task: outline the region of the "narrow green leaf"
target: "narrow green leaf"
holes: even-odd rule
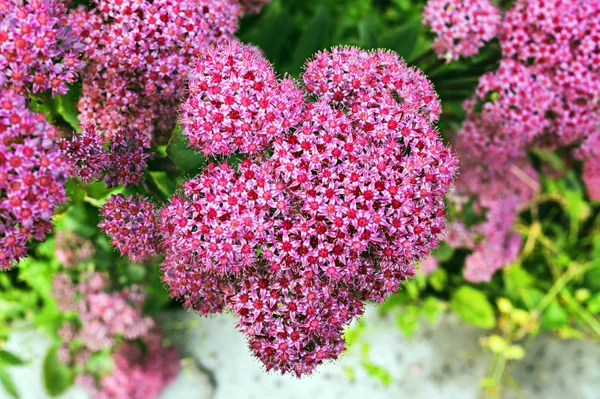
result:
[[[12,378],[8,373],[6,370],[0,369],[0,385],[2,385],[7,393],[12,397],[16,399],[20,398],[18,392],[15,387]]]
[[[464,321],[478,328],[489,329],[495,326],[496,319],[493,307],[484,293],[476,289],[469,286],[462,286],[451,296],[450,308]]]
[[[393,383],[393,379],[387,370],[378,365],[375,364],[369,361],[363,360],[361,363],[366,372],[372,377],[377,379],[387,386],[391,385]]]
[[[20,366],[26,364],[26,362],[17,356],[10,352],[4,350],[0,350],[0,367],[5,366]]]

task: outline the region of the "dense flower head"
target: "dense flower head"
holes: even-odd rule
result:
[[[136,127],[150,137],[154,129],[171,131],[175,122],[178,99],[182,97],[187,69],[193,58],[203,47],[224,41],[233,40],[240,12],[238,4],[232,0],[196,0],[190,1],[172,0],[114,1],[95,0],[90,10],[81,7],[72,13],[70,22],[75,33],[81,36],[86,47],[84,56],[91,61],[83,74],[83,89],[79,104],[83,119],[100,126],[108,131],[127,125]]]
[[[239,166],[238,172],[226,163],[216,166],[210,164],[202,175],[184,183],[184,197],[175,197],[169,206],[160,211],[164,222],[160,224],[168,251],[176,252],[179,258],[196,265],[201,270],[222,274],[235,274],[257,262],[256,251],[265,244],[267,232],[272,228],[270,210],[276,208],[283,200],[283,184],[275,184],[269,170],[245,159]]]
[[[306,63],[302,79],[308,94],[326,100],[333,106],[339,105],[352,110],[356,116],[365,119],[379,111],[379,104],[385,104],[381,114],[385,119],[384,110],[392,107],[398,112],[402,112],[410,116],[420,114],[432,122],[438,120],[441,110],[440,103],[431,83],[421,71],[410,67],[394,53],[382,50],[367,52],[354,47],[342,46],[319,52]],[[393,131],[399,130],[398,123],[393,122],[388,128]],[[377,129],[372,129],[367,123],[366,128],[377,134]]]
[[[343,327],[362,313],[364,300],[384,301],[405,280],[414,274],[414,263],[427,255],[440,238],[444,227],[444,195],[453,182],[458,160],[442,142],[432,124],[439,116],[440,104],[430,82],[420,72],[410,68],[393,53],[382,51],[367,52],[345,46],[320,53],[307,63],[303,77],[308,101],[303,101],[302,95],[291,80],[278,81],[263,57],[254,50],[237,43],[205,50],[196,64],[196,81],[190,82],[190,97],[182,108],[182,123],[191,145],[209,154],[251,153],[235,169],[227,164],[211,165],[203,174],[184,184],[184,192],[175,196],[161,212],[161,235],[165,244],[164,280],[169,286],[172,295],[202,314],[231,309],[239,318],[238,328],[248,337],[250,348],[268,369],[305,375],[324,361],[337,358],[344,349]],[[256,143],[259,153],[236,142],[240,130],[226,117],[246,102],[260,105],[262,95],[269,89],[275,101],[282,92],[293,93],[294,102],[272,108],[275,117],[256,123],[261,112],[248,114],[248,128],[243,140]],[[192,111],[203,118],[202,123],[189,116]],[[224,98],[220,91],[225,87],[228,91]]]
[[[73,268],[84,262],[91,260],[95,253],[95,248],[92,242],[84,238],[83,238],[73,231],[59,230],[55,235],[55,249],[54,254],[59,263],[66,268]]]
[[[13,88],[21,94],[44,92],[51,89],[53,96],[66,93],[68,89],[67,84],[76,82],[78,73],[86,64],[78,59],[82,48],[80,40],[66,24],[66,6],[62,0],[0,0],[0,87]]]
[[[275,136],[283,134],[299,122],[303,95],[291,79],[279,80],[270,64],[255,47],[234,41],[225,44],[212,47],[201,52],[189,74],[189,96],[180,109],[184,136],[188,136],[190,146],[200,149],[205,155],[229,155],[235,152],[253,154],[260,152],[269,146]]]
[[[180,359],[173,346],[164,346],[161,331],[152,331],[141,338],[141,344],[134,342],[126,342],[120,345],[112,356],[113,368],[109,374],[100,377],[98,382],[92,375],[83,374],[76,378],[76,383],[89,391],[94,399],[156,399],[162,390],[174,380],[179,370]]]
[[[439,57],[449,61],[472,56],[478,53],[485,43],[497,36],[502,17],[497,7],[488,0],[429,0],[423,12],[423,23],[428,24],[436,35],[433,46]]]
[[[273,271],[268,269],[263,270],[259,267],[244,271],[245,277],[238,292],[230,300],[230,305],[235,313],[240,317],[238,328],[248,336],[250,348],[265,365],[268,370],[274,369],[282,372],[293,372],[298,376],[312,372],[315,367],[327,360],[336,359],[346,347],[342,335],[344,326],[363,312],[363,304],[352,291],[342,285],[332,285],[326,276],[301,269]]]
[[[121,193],[110,197],[100,210],[100,214],[105,218],[98,225],[103,231],[112,237],[111,244],[116,247],[123,256],[128,256],[132,261],[136,262],[144,260],[155,254],[160,244],[156,225],[157,209],[153,203],[138,195],[126,198]]]
[[[596,130],[600,121],[600,3],[594,0],[519,0],[506,15],[502,28],[501,43],[504,56],[518,60],[531,68],[537,76],[543,75],[551,81],[551,88],[555,97],[547,115],[552,127],[553,141],[560,145],[570,144],[584,139],[587,133]]]
[[[71,141],[63,138],[59,142],[59,146],[64,152],[73,169],[73,174],[83,182],[87,183],[100,180],[104,178],[107,168],[111,167],[109,156],[103,147],[105,143],[105,139],[103,135],[98,132],[94,126],[85,125],[82,132],[74,132]]]
[[[28,109],[26,99],[11,89],[2,89],[0,93],[0,270],[7,269],[27,253],[27,242],[31,239],[41,241],[52,228],[51,219],[56,206],[66,201],[64,185],[67,179],[68,166],[56,142],[58,132],[44,119],[44,115],[34,113]]]
[[[141,131],[136,129],[126,128],[107,135],[107,155],[106,170],[104,179],[108,188],[122,184],[126,186],[139,184],[142,180],[144,171],[147,165],[146,160],[151,155],[148,151],[151,146],[150,139]]]

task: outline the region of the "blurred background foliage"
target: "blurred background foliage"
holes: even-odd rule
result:
[[[451,311],[466,323],[490,332],[480,345],[494,355],[482,387],[491,396],[499,395],[509,377],[505,372],[507,363],[525,357],[524,343],[546,330],[563,339],[600,340],[600,205],[587,201],[578,165],[566,165],[556,153],[539,151],[531,155],[537,168],[550,167],[562,176],[556,180],[543,175],[541,192],[521,214],[516,226],[525,243],[518,261],[495,274],[490,283],[473,284],[465,281],[462,272],[467,251],[454,249],[443,243],[435,252],[442,266],[427,277],[419,274],[378,310],[391,318],[406,336],[411,337],[422,322],[434,322],[442,312]],[[335,45],[353,45],[365,48],[386,48],[397,52],[410,64],[422,69],[433,82],[442,100],[443,114],[439,124],[440,132],[449,141],[463,120],[462,102],[472,94],[480,75],[497,68],[500,57],[498,41],[492,41],[474,58],[447,64],[437,58],[431,49],[432,35],[420,21],[425,1],[395,0],[275,0],[256,15],[251,15],[242,20],[238,36],[243,41],[259,46],[278,72],[298,77],[306,59],[319,50]],[[94,243],[96,250],[93,261],[85,267],[108,272],[117,286],[144,285],[148,294],[146,306],[149,313],[181,307],[170,299],[160,280],[158,265],[132,265],[112,251],[107,238],[98,228],[98,209],[113,192],[152,194],[158,199],[171,195],[176,188],[176,180],[196,169],[204,161],[188,149],[176,130],[167,148],[161,147],[146,176],[146,184],[133,188],[108,190],[102,182],[83,187],[71,180],[68,185],[69,203],[55,216],[56,230],[73,231]],[[0,348],[14,328],[27,324],[42,328],[58,343],[57,329],[70,316],[60,313],[51,294],[53,276],[61,267],[54,255],[54,239],[52,235],[46,242],[32,245],[29,258],[9,272],[0,273]],[[69,94],[36,106],[36,111],[46,113],[47,119],[64,129],[78,129],[76,104],[79,92],[75,85]],[[360,350],[365,370],[384,384],[394,381],[389,373],[369,357],[368,330],[373,327],[361,321],[347,331],[346,339],[352,350]],[[72,381],[72,376],[59,365],[53,347],[43,363],[48,392],[53,395],[61,393]],[[22,366],[23,360],[0,349],[0,383],[11,396],[18,396],[5,368]],[[165,170],[163,162],[169,156],[180,170]],[[354,372],[347,370],[350,379]]]

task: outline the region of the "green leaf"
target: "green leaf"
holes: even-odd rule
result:
[[[419,325],[419,320],[421,313],[419,309],[415,306],[408,306],[397,314],[396,319],[396,325],[403,333],[409,339],[414,337],[414,332],[418,329]]]
[[[200,168],[205,165],[206,161],[205,157],[200,154],[195,150],[188,146],[188,139],[182,135],[182,126],[177,125],[170,139],[166,150],[169,157],[182,172],[191,173],[196,171]]]
[[[295,73],[301,72],[299,68],[303,65],[305,61],[319,50],[323,49],[326,45],[328,33],[328,29],[330,25],[330,12],[325,6],[319,5],[314,16],[311,20],[305,27],[302,34],[294,51],[293,60],[293,67],[292,72]]]
[[[376,35],[375,28],[371,20],[363,20],[359,22],[358,27],[360,42],[362,48],[369,49],[377,47]]]
[[[363,360],[361,363],[366,372],[372,377],[377,379],[387,386],[391,385],[393,383],[393,379],[387,370],[367,360]]]
[[[0,369],[0,385],[2,385],[7,393],[12,397],[16,399],[18,399],[19,395],[13,382],[12,378],[8,373],[6,370]]]
[[[77,131],[81,131],[80,122],[78,118],[79,112],[77,108],[77,104],[80,96],[80,89],[79,85],[70,86],[70,87],[66,95],[59,95],[55,98],[56,104],[56,111],[73,129]]]
[[[587,306],[588,311],[592,313],[593,314],[600,314],[600,293],[595,295],[588,301]]]
[[[67,367],[59,361],[56,346],[49,349],[43,362],[43,377],[44,385],[48,394],[53,397],[62,394],[72,383],[72,377]]]
[[[518,264],[514,264],[504,269],[503,268],[503,273],[506,295],[514,301],[521,298],[525,290],[532,286],[534,281],[533,277],[528,273]]]
[[[444,303],[438,299],[431,296],[423,301],[422,307],[422,311],[429,321],[431,323],[435,322],[439,315],[443,312],[444,308]]]
[[[404,25],[388,31],[380,37],[379,47],[386,48],[394,51],[406,60],[409,59],[413,52],[418,38],[420,26],[416,23],[410,23],[405,25]]]
[[[284,54],[284,48],[289,41],[288,38],[292,24],[289,12],[287,7],[269,7],[261,18],[259,22],[254,25],[253,29],[248,35],[248,41],[260,47],[263,51],[267,59],[274,63],[276,67],[280,66],[281,59]]]
[[[435,291],[439,292],[443,291],[446,286],[448,281],[448,277],[447,272],[443,269],[439,268],[428,276],[428,280],[430,285]]]
[[[548,306],[543,313],[542,317],[541,322],[542,327],[549,329],[555,329],[564,326],[568,324],[568,314],[560,305],[556,300],[553,300]]]
[[[26,364],[26,362],[17,356],[10,352],[4,350],[0,350],[0,367],[7,366],[20,366]]]
[[[449,261],[452,257],[454,253],[454,248],[444,242],[443,242],[433,251],[433,255],[441,262]]]
[[[451,309],[464,321],[476,327],[484,329],[489,329],[495,326],[496,319],[493,307],[484,293],[476,289],[469,286],[462,286],[451,296],[450,305]]]

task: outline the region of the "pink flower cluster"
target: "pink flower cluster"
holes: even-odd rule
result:
[[[55,247],[54,256],[63,267],[70,269],[74,268],[82,263],[92,259],[95,253],[95,248],[92,242],[79,236],[78,234],[72,231],[66,231],[62,230],[55,233]]]
[[[100,228],[112,237],[111,243],[120,251],[122,255],[127,256],[133,261],[136,262],[144,260],[155,254],[159,245],[159,238],[157,234],[156,223],[157,210],[155,205],[149,201],[138,195],[134,197],[125,198],[121,193],[110,197],[106,204],[101,207],[100,214],[105,218],[99,224]]]
[[[444,58],[448,61],[459,59],[461,56],[468,57],[475,55],[485,43],[497,36],[502,17],[497,7],[488,0],[429,0],[423,12],[423,24],[428,24],[436,37],[433,44],[433,48],[440,58]]]
[[[173,348],[163,347],[162,336],[153,319],[142,315],[142,307],[146,296],[135,286],[118,291],[109,292],[109,282],[102,273],[79,274],[79,282],[75,284],[74,277],[66,273],[57,273],[53,281],[55,297],[62,312],[74,312],[78,320],[66,322],[58,332],[63,344],[59,349],[59,357],[61,361],[74,367],[80,372],[90,370],[86,365],[94,353],[100,351],[115,351],[112,355],[114,366],[109,375],[78,374],[76,378],[77,383],[91,392],[94,398],[100,399],[131,398],[155,398],[175,377],[179,368],[179,357]],[[143,348],[136,342],[141,341]]]
[[[162,390],[174,380],[179,370],[179,358],[174,348],[163,346],[162,335],[155,330],[142,337],[143,349],[138,343],[130,342],[121,344],[112,357],[115,366],[109,375],[101,376],[98,383],[92,375],[80,375],[76,377],[76,383],[85,388],[92,394],[93,399],[152,399],[157,398]]]
[[[475,95],[464,103],[467,117],[457,137],[456,146],[461,156],[463,173],[457,182],[457,193],[461,196],[474,196],[478,212],[486,213],[487,221],[475,227],[473,233],[482,236],[466,266],[465,275],[470,281],[488,281],[495,270],[515,260],[520,246],[520,238],[511,230],[519,210],[535,193],[539,186],[535,172],[527,160],[527,150],[534,148],[553,148],[569,145],[582,145],[575,154],[585,160],[584,179],[588,185],[595,182],[597,170],[592,160],[597,152],[594,148],[600,137],[600,43],[598,33],[600,25],[600,3],[592,1],[556,0],[552,1],[532,0],[519,0],[507,13],[502,24],[500,38],[504,58],[496,71],[486,74],[481,78]],[[588,188],[590,195],[594,196],[594,188]]]
[[[142,180],[144,171],[147,165],[146,159],[152,155],[147,151],[151,146],[149,137],[136,129],[120,129],[113,133],[102,133],[92,125],[85,125],[82,133],[74,132],[71,140],[62,139],[59,143],[60,147],[64,152],[73,169],[74,175],[85,183],[104,179],[108,188],[121,184],[126,186],[139,184]]]
[[[145,296],[136,286],[119,291],[107,292],[108,282],[105,276],[99,273],[84,273],[80,275],[80,281],[76,284],[73,277],[66,273],[59,273],[54,276],[53,283],[54,289],[53,294],[58,303],[59,309],[63,312],[75,312],[78,322],[67,322],[59,332],[64,341],[60,353],[62,360],[66,363],[70,363],[80,360],[85,363],[92,352],[113,348],[120,338],[132,340],[146,335],[154,324],[152,319],[141,314]],[[70,346],[75,340],[83,345],[74,349]]]
[[[208,48],[201,52],[189,74],[189,96],[181,107],[181,123],[184,128],[183,135],[189,137],[189,146],[199,148],[205,155],[241,153],[254,154],[262,151],[269,146],[275,136],[286,133],[299,122],[300,110],[304,100],[302,92],[296,87],[291,79],[280,81],[276,78],[274,71],[265,58],[261,56],[257,48],[232,41],[228,46]]]
[[[85,65],[79,58],[82,47],[78,36],[73,34],[66,24],[66,8],[64,2],[57,0],[0,0],[0,87],[11,87],[21,94],[44,92],[51,89],[53,96],[66,93],[68,89],[67,84],[77,81],[77,74]]]
[[[64,187],[69,169],[56,142],[57,131],[45,121],[44,115],[34,113],[28,109],[26,99],[12,89],[1,89],[0,94],[0,270],[8,269],[21,258],[27,255],[27,242],[31,239],[41,241],[52,228],[51,220],[55,207],[66,200]]]
[[[351,320],[362,313],[364,300],[384,301],[407,278],[414,274],[413,263],[429,254],[444,229],[444,197],[458,168],[455,155],[442,143],[432,123],[439,117],[440,105],[431,84],[419,71],[410,68],[393,53],[382,51],[368,52],[345,46],[319,53],[307,63],[303,77],[305,95],[290,79],[279,80],[259,53],[236,42],[206,50],[198,59],[190,81],[191,97],[183,104],[183,121],[191,144],[212,155],[228,155],[235,151],[250,154],[235,170],[226,164],[210,166],[203,174],[184,184],[184,191],[160,211],[160,226],[166,260],[161,268],[172,295],[202,314],[229,309],[239,316],[238,328],[248,337],[250,347],[267,368],[304,375],[324,361],[337,358],[344,349],[343,329]]]
[[[176,106],[183,95],[184,83],[188,66],[201,48],[211,44],[233,39],[240,12],[238,4],[232,0],[195,0],[191,1],[167,0],[120,1],[94,0],[90,10],[80,7],[71,14],[70,23],[75,33],[81,37],[85,46],[85,58],[90,61],[83,75],[83,89],[79,104],[82,120],[101,127],[104,131],[112,131],[125,126],[137,129],[150,138],[155,129],[171,132],[176,120]]]

